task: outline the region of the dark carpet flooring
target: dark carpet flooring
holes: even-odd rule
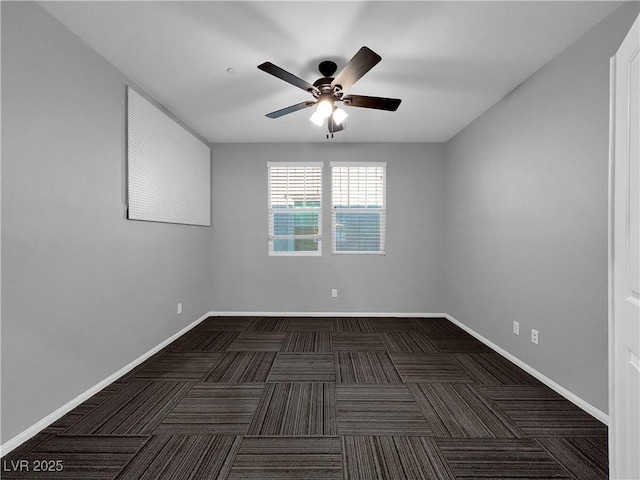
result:
[[[2,479],[121,479],[298,480],[558,479],[607,479],[607,427],[445,319],[371,318],[297,318],[211,317],[2,459]]]

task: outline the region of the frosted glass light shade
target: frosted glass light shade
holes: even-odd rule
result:
[[[332,103],[326,100],[323,100],[318,103],[317,108],[317,113],[321,114],[323,118],[327,118],[331,115],[333,111],[333,107]]]
[[[333,120],[336,125],[340,125],[348,116],[348,114],[343,110],[338,108],[334,111],[333,116]]]
[[[318,126],[322,126],[323,123],[325,118],[320,112],[316,111],[317,112],[314,112],[310,118],[311,121]]]

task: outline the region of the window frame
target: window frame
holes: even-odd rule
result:
[[[360,162],[337,161],[330,162],[331,174],[331,229],[332,255],[386,255],[386,245],[387,201],[386,197],[387,179],[387,162]],[[348,168],[351,167],[375,167],[382,168],[382,208],[363,208],[337,207],[335,196],[335,168]],[[338,212],[360,214],[376,212],[381,214],[380,229],[380,250],[337,250],[337,216]]]
[[[267,162],[267,208],[268,212],[267,221],[268,255],[276,257],[318,257],[322,255],[322,214],[323,166],[323,162]],[[319,195],[320,203],[318,207],[289,207],[273,208],[271,195],[272,189],[272,178],[271,176],[272,168],[302,168],[319,168],[320,180],[320,184]],[[304,213],[316,213],[318,217],[318,233],[311,235],[275,235],[274,231],[275,225],[274,213]],[[283,251],[274,250],[274,241],[279,239],[292,240],[298,240],[313,239],[317,241],[317,250]]]

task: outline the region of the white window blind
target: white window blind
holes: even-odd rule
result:
[[[267,163],[268,171],[268,239],[269,255],[321,255],[322,233],[322,162],[293,163],[275,162]]]
[[[386,254],[385,234],[386,230],[386,163],[360,163],[332,162],[332,233],[333,253],[338,254],[346,253],[357,254]]]

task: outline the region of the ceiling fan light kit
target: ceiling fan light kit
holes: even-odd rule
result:
[[[380,56],[364,45],[335,77],[332,77],[338,68],[334,61],[324,61],[319,64],[318,68],[323,77],[311,84],[288,72],[270,62],[266,62],[258,66],[259,69],[308,92],[314,97],[314,101],[303,102],[269,113],[267,117],[274,119],[305,108],[316,105],[316,110],[309,119],[318,126],[322,126],[326,118],[328,131],[332,139],[334,133],[344,129],[346,125],[344,121],[348,115],[345,111],[339,108],[336,103],[340,102],[350,107],[357,107],[381,110],[396,111],[402,100],[398,99],[381,97],[372,97],[344,94],[349,89],[381,60]]]

